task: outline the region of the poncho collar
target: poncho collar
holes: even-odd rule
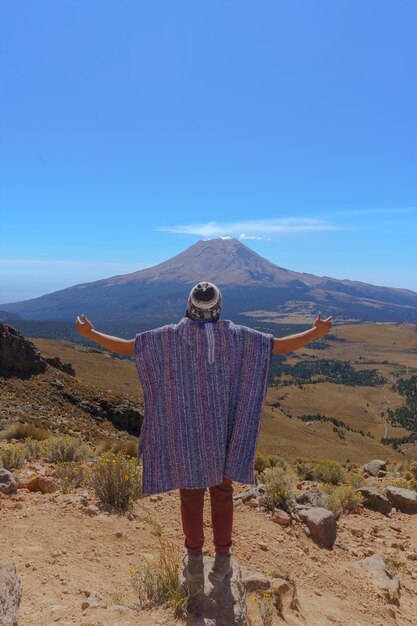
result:
[[[190,346],[195,345],[195,341],[196,333],[200,335],[206,335],[208,330],[209,332],[215,326],[219,324],[223,324],[225,322],[221,320],[211,321],[213,320],[194,320],[190,318],[183,316],[177,326],[180,332],[182,337]],[[209,327],[206,331],[207,325]]]

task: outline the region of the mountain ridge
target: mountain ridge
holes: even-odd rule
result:
[[[298,272],[276,265],[236,239],[218,239],[200,240],[178,254],[156,265],[127,274],[118,275],[96,281],[79,284],[29,300],[1,305],[3,312],[20,315],[23,319],[46,320],[69,320],[84,310],[97,319],[138,321],[148,319],[167,323],[185,311],[188,294],[192,286],[203,279],[214,282],[222,289],[224,314],[247,320],[254,311],[259,318],[259,311],[265,312],[264,318],[273,324],[275,315],[295,314],[310,318],[314,311],[321,309],[341,321],[374,321],[417,322],[417,293],[401,288],[378,286],[362,282]]]

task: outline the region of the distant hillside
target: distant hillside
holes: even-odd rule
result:
[[[272,325],[290,321],[310,322],[320,308],[326,316],[332,314],[335,322],[359,322],[372,321],[417,322],[417,293],[404,289],[376,286],[356,281],[342,280],[295,272],[275,265],[235,239],[213,239],[198,242],[172,258],[151,268],[94,282],[82,284],[26,301],[1,305],[4,312],[19,315],[24,319],[41,320],[73,320],[78,313],[85,312],[92,320],[111,322],[120,321],[131,322],[151,327],[178,320],[185,312],[188,294],[192,286],[201,280],[209,280],[219,285],[223,295],[223,318],[233,319],[239,323],[248,323],[251,317],[258,321]]]

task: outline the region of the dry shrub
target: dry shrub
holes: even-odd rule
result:
[[[26,459],[26,450],[24,445],[18,444],[7,444],[0,448],[0,466],[7,470],[16,469],[22,467]]]
[[[140,607],[146,609],[169,604],[174,610],[174,614],[176,618],[187,617],[187,609],[190,596],[187,587],[180,585],[178,572],[181,558],[174,544],[165,541],[162,537],[158,537],[160,542],[160,550],[159,557],[157,562],[149,562],[144,557],[144,562],[138,568],[130,568],[131,582],[132,588],[139,599]]]
[[[61,435],[59,436],[48,439],[45,444],[45,454],[49,461],[53,462],[76,461],[80,461],[85,460],[90,457],[91,453],[90,447],[86,443],[79,439],[68,435]]]
[[[296,512],[295,502],[295,498],[292,492],[292,477],[280,467],[266,468],[264,472],[265,480],[265,492],[259,496],[259,504],[264,507],[269,511],[273,511],[276,507],[286,511],[290,514]]]
[[[346,480],[346,475],[345,471],[340,463],[336,461],[326,459],[316,463],[313,471],[314,473],[315,479],[320,481],[324,483],[329,483],[334,485],[338,485]]]
[[[97,446],[96,453],[100,455],[110,450],[116,453],[122,451],[125,455],[133,458],[137,458],[138,450],[138,443],[135,441],[119,441],[105,440]]]
[[[9,427],[4,433],[2,433],[1,437],[8,440],[13,439],[24,439],[31,438],[35,440],[41,441],[46,439],[51,435],[45,430],[41,429],[30,423],[23,423],[19,422]]]
[[[127,456],[122,451],[114,453],[111,449],[100,456],[93,465],[89,479],[89,483],[92,488],[102,503],[119,512],[125,512],[131,510],[133,505],[133,501],[139,498],[141,494],[141,482],[142,472],[135,460]]]
[[[28,437],[25,442],[26,459],[31,460],[40,458],[43,452],[43,448],[39,441],[30,437]]]

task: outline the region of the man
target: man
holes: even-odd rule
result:
[[[83,314],[76,319],[76,328],[80,334],[115,352],[134,356],[144,395],[144,419],[139,439],[138,461],[143,452],[143,494],[159,493],[179,488],[182,522],[188,559],[186,574],[188,581],[200,581],[203,576],[202,548],[204,543],[203,526],[203,506],[206,487],[210,490],[213,533],[216,556],[209,578],[214,582],[223,580],[230,571],[233,517],[233,481],[254,484],[254,461],[272,354],[293,352],[320,336],[327,334],[331,328],[332,317],[322,320],[320,312],[312,328],[301,333],[280,338],[220,318],[222,299],[220,290],[212,283],[203,280],[191,289],[185,314],[178,324],[170,324],[137,334],[134,339],[125,340],[98,332]]]

